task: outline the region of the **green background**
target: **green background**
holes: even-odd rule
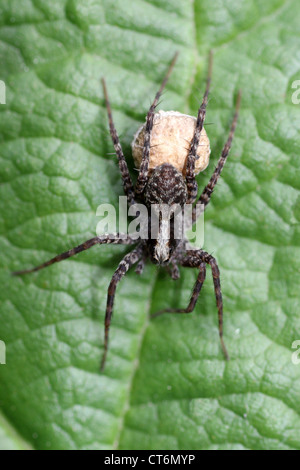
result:
[[[0,448],[77,449],[300,449],[300,366],[292,363],[292,342],[300,338],[299,263],[300,180],[299,175],[299,106],[292,104],[292,82],[300,77],[300,12],[297,0],[194,0],[0,0],[0,79],[6,81],[7,105],[0,105],[0,254],[0,337],[7,345],[7,365],[0,365]],[[219,346],[215,300],[210,272],[194,313],[185,316],[167,315],[150,321],[148,314],[166,306],[186,305],[197,272],[185,270],[177,283],[149,264],[141,278],[131,271],[118,287],[107,366],[103,375],[98,372],[103,343],[103,322],[107,287],[113,272],[128,247],[98,246],[76,257],[28,277],[12,278],[9,271],[33,266],[95,235],[97,205],[104,202],[117,205],[122,188],[109,134],[100,78],[106,76],[116,124],[132,169],[130,141],[144,117],[175,50],[181,53],[160,108],[196,114],[204,87],[209,48],[215,49],[213,81],[206,126],[211,141],[212,155],[208,169],[197,178],[201,189],[207,182],[227,136],[238,88],[243,90],[242,108],[232,152],[206,215],[205,248],[219,260],[224,301],[225,339],[232,361],[225,363]]]

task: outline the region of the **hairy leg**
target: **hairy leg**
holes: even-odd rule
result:
[[[236,106],[235,112],[230,131],[227,141],[224,147],[216,168],[208,184],[203,191],[197,202],[204,205],[204,208],[209,203],[213,190],[217,183],[229,153],[233,139],[237,123],[240,106],[241,98],[241,91],[239,91]],[[196,216],[196,207],[193,210],[193,221]]]
[[[148,178],[148,174],[150,151],[150,142],[151,134],[153,126],[155,110],[158,103],[163,90],[170,76],[176,62],[179,53],[176,53],[173,59],[166,75],[159,90],[156,95],[154,100],[148,112],[146,119],[145,135],[144,140],[144,144],[142,158],[138,178],[136,184],[135,191],[136,195],[141,195],[145,188]]]
[[[206,113],[206,108],[207,106],[211,80],[212,70],[212,66],[213,58],[212,51],[210,51],[208,73],[205,94],[204,92],[203,100],[198,112],[195,130],[189,153],[187,158],[186,169],[186,178],[188,194],[188,198],[187,203],[190,204],[194,202],[197,196],[198,186],[195,177],[195,161],[197,158],[197,152],[200,140],[201,131],[202,131]]]
[[[90,248],[97,244],[123,244],[128,245],[136,243],[138,241],[133,240],[129,237],[125,238],[119,238],[121,234],[112,234],[108,235],[98,236],[84,242],[84,243],[77,246],[63,253],[58,255],[42,264],[33,268],[25,270],[16,271],[11,274],[14,275],[21,275],[30,273],[38,271],[55,263],[62,261]]]
[[[205,252],[203,252],[205,262],[211,266],[212,273],[215,293],[217,309],[218,309],[218,317],[219,333],[221,345],[224,356],[226,360],[229,360],[229,355],[223,339],[223,304],[221,288],[220,279],[220,273],[216,259],[212,256]]]
[[[104,350],[101,363],[101,371],[104,370],[107,354],[108,349],[109,331],[113,310],[114,301],[115,297],[115,293],[117,285],[125,275],[130,268],[141,259],[142,255],[143,249],[140,244],[136,249],[126,255],[120,263],[118,267],[113,276],[108,289],[107,302],[106,312],[105,319],[105,329],[104,346]]]
[[[119,164],[119,167],[123,183],[124,192],[128,199],[129,205],[134,204],[134,198],[135,196],[133,184],[131,178],[125,158],[122,149],[117,132],[114,125],[111,108],[109,100],[108,95],[106,84],[104,79],[102,79],[103,90],[105,98],[106,106],[108,115],[110,132],[112,140],[117,156]]]
[[[195,284],[192,293],[190,301],[187,307],[188,308],[178,309],[167,309],[161,310],[152,315],[153,318],[158,316],[164,313],[190,313],[193,311],[197,301],[203,284],[205,280],[206,272],[206,263],[201,261],[198,267],[199,269],[199,273]]]
[[[215,258],[210,255],[206,252],[201,250],[197,251],[190,250],[186,252],[186,256],[182,259],[181,264],[184,267],[198,268],[199,272],[192,294],[189,304],[186,309],[168,309],[162,310],[154,314],[153,318],[164,313],[191,313],[194,309],[206,276],[206,263],[211,266],[218,314],[218,324],[221,347],[226,360],[229,360],[229,355],[223,339],[223,305],[220,281],[220,272]]]

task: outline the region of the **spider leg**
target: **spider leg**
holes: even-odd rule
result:
[[[142,158],[138,178],[136,183],[135,190],[136,195],[141,195],[145,188],[148,178],[148,174],[150,151],[150,142],[151,134],[153,126],[155,110],[158,103],[163,90],[170,76],[176,62],[178,55],[178,51],[174,56],[174,57],[159,90],[156,95],[154,100],[147,114],[146,121],[144,142]]]
[[[207,106],[211,80],[212,70],[213,56],[212,51],[210,51],[208,73],[206,85],[206,89],[204,94],[202,103],[199,109],[197,117],[196,125],[193,138],[187,159],[186,168],[186,178],[188,194],[188,198],[187,203],[190,204],[196,200],[198,187],[195,177],[195,161],[197,158],[197,152],[200,140],[201,131],[202,131],[206,113],[206,108]]]
[[[142,255],[143,248],[141,244],[135,249],[127,254],[119,264],[119,265],[113,276],[108,289],[107,302],[106,312],[105,319],[105,329],[104,346],[104,350],[101,363],[101,371],[104,370],[107,354],[108,349],[109,331],[113,310],[114,301],[115,297],[115,293],[117,285],[125,275],[132,265],[133,265],[139,261]]]
[[[111,108],[108,95],[106,83],[103,77],[102,82],[107,111],[109,122],[110,133],[112,140],[117,156],[122,179],[123,182],[124,192],[128,199],[129,205],[134,204],[134,198],[135,196],[133,184],[131,178],[125,158],[123,152],[119,139],[117,132],[114,125]]]
[[[185,267],[199,268],[199,272],[192,294],[189,304],[186,309],[168,309],[162,310],[151,316],[154,317],[161,315],[163,313],[191,313],[195,307],[197,301],[206,276],[206,263],[211,266],[218,314],[218,324],[221,347],[226,360],[229,360],[229,355],[223,339],[223,305],[220,281],[220,272],[215,258],[203,251],[191,251],[186,251],[187,256],[182,259],[181,264]]]
[[[231,127],[227,141],[224,146],[221,156],[219,160],[216,168],[209,182],[203,191],[197,202],[204,205],[204,208],[209,203],[213,190],[217,183],[222,170],[224,166],[230,150],[234,135],[237,123],[240,106],[241,98],[241,91],[239,91],[236,106],[235,112]],[[193,209],[193,221],[196,215],[196,205]]]
[[[112,235],[108,235],[98,236],[88,240],[81,244],[63,253],[58,255],[42,264],[31,269],[16,271],[11,274],[15,276],[26,274],[38,271],[53,264],[64,260],[83,251],[87,250],[97,244],[132,244],[136,243],[136,240],[132,240],[130,237],[124,238],[118,238],[118,234]]]
[[[193,311],[200,293],[203,284],[205,280],[206,274],[206,263],[203,261],[201,261],[198,267],[199,269],[199,273],[195,284],[192,293],[190,301],[186,309],[167,309],[161,310],[152,315],[151,314],[152,319],[164,313],[190,313]]]
[[[201,252],[203,253],[205,262],[211,266],[212,273],[215,293],[217,307],[218,311],[218,315],[219,333],[221,345],[224,356],[226,360],[229,360],[229,355],[223,339],[223,303],[221,290],[220,279],[220,273],[216,259],[212,256],[205,252]]]

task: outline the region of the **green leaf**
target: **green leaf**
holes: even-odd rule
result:
[[[5,448],[27,448],[16,434],[36,449],[300,449],[300,366],[292,363],[292,343],[300,338],[299,262],[300,254],[299,106],[292,104],[292,82],[299,78],[299,9],[297,0],[231,0],[211,2],[207,0],[130,0],[22,0],[0,0],[0,79],[6,82],[6,105],[0,105],[0,247],[1,251],[0,338],[6,345],[6,365],[0,365],[0,404],[4,419],[0,422],[0,441]],[[206,128],[211,139],[212,155],[208,169],[198,177],[199,187],[205,187],[227,137],[238,88],[243,90],[242,109],[231,154],[206,213],[205,250],[213,252],[220,265],[224,305],[225,339],[232,360],[224,362],[218,339],[216,308],[210,272],[194,313],[187,315],[166,315],[151,321],[148,314],[166,306],[186,306],[197,272],[181,269],[181,280],[173,282],[166,273],[148,265],[142,277],[130,272],[118,287],[106,373],[100,374],[99,365],[103,344],[103,322],[107,288],[115,267],[128,248],[113,246],[96,247],[69,260],[29,276],[12,279],[10,271],[33,266],[95,235],[97,206],[103,202],[117,205],[122,188],[115,157],[108,155],[112,150],[99,78],[106,77],[116,125],[132,170],[133,166],[130,149],[131,138],[143,120],[175,50],[181,53],[160,108],[196,114],[203,92],[209,48],[215,50],[213,83]]]
[[[0,450],[31,450],[31,446],[26,443],[16,432],[14,428],[10,425],[4,417],[0,413]]]

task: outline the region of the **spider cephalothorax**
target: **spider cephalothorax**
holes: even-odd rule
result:
[[[114,244],[137,245],[121,261],[113,276],[108,289],[105,325],[104,351],[100,368],[104,369],[108,347],[108,337],[112,314],[116,288],[118,283],[133,265],[137,263],[136,272],[141,275],[147,257],[155,264],[170,267],[169,271],[173,279],[179,279],[179,266],[195,268],[199,271],[189,304],[186,309],[169,309],[157,312],[153,317],[165,312],[188,313],[193,311],[206,275],[206,264],[211,266],[218,312],[219,332],[222,349],[226,360],[229,356],[223,340],[223,306],[218,265],[214,257],[201,249],[189,249],[185,239],[176,236],[176,211],[181,210],[185,204],[194,204],[192,211],[192,221],[195,222],[198,214],[196,208],[199,202],[205,210],[224,165],[230,149],[237,121],[241,95],[239,93],[230,133],[212,177],[198,199],[197,194],[198,188],[195,175],[207,166],[210,151],[209,142],[203,127],[205,116],[211,78],[212,54],[210,54],[209,69],[205,93],[196,119],[176,112],[163,113],[157,118],[158,129],[163,129],[160,138],[164,139],[164,132],[168,132],[162,145],[171,144],[172,133],[181,139],[181,135],[176,128],[176,122],[180,123],[180,130],[186,129],[186,155],[183,162],[175,144],[174,152],[159,152],[150,163],[151,137],[155,120],[158,115],[154,113],[159,99],[177,59],[177,53],[148,112],[145,124],[135,136],[133,152],[138,162],[139,172],[136,184],[133,184],[113,121],[105,81],[102,81],[109,121],[110,132],[118,160],[125,193],[129,206],[141,201],[147,208],[148,229],[147,236],[134,237],[122,234],[113,234],[97,236],[66,252],[56,256],[50,260],[32,269],[14,272],[16,276],[36,271],[68,258],[97,244]],[[160,209],[160,205],[170,208],[169,218],[164,217]],[[151,230],[156,221],[156,234],[153,238]],[[199,149],[200,138],[203,143],[203,155]],[[165,120],[172,117],[172,122]]]
[[[146,205],[150,207],[154,204],[166,204],[170,206],[177,204],[183,206],[187,200],[187,188],[183,176],[175,167],[168,163],[164,163],[154,169],[147,183],[144,194],[144,198]]]

